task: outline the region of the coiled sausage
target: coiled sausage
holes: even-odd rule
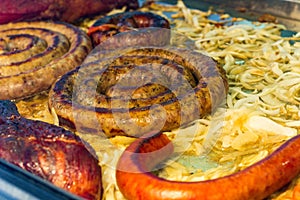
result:
[[[0,26],[0,99],[15,99],[27,97],[45,90],[49,89],[50,87],[58,77],[81,64],[86,55],[91,51],[92,47],[90,39],[84,32],[72,25],[61,22],[34,21],[36,22],[21,22],[5,24]]]
[[[56,82],[50,91],[49,104],[57,114],[61,125],[66,125],[79,131],[103,133],[107,136],[124,135],[138,137],[152,130],[160,129],[164,131],[172,130],[189,123],[212,112],[225,98],[228,88],[225,72],[220,66],[209,57],[197,52],[187,49],[181,49],[173,47],[146,47],[144,48],[131,48],[114,51],[118,56],[98,54],[86,64],[66,74]]]

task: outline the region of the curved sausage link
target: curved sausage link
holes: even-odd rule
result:
[[[164,18],[159,15],[149,12],[133,11],[129,12],[119,13],[101,18],[94,23],[88,30],[88,34],[91,38],[94,45],[95,46],[101,43],[115,35],[123,32],[127,32],[131,31],[134,35],[134,29],[140,29],[152,27],[153,29],[149,29],[153,35],[153,39],[159,40],[159,38],[162,38],[166,41],[168,31],[163,29],[170,29],[170,25],[167,19]],[[135,40],[127,34],[127,35],[123,37],[121,42],[126,42],[126,40]],[[155,33],[155,32],[159,32],[161,35]],[[160,28],[156,30],[155,28]],[[118,42],[113,42],[116,44]],[[138,40],[142,40],[141,38]],[[165,35],[164,37],[161,36]]]
[[[174,199],[182,200],[187,199],[192,200],[244,200],[255,199],[259,200],[265,198],[279,189],[291,181],[300,171],[300,136],[296,136],[288,141],[267,157],[259,162],[243,170],[228,176],[211,180],[196,182],[184,182],[167,180],[157,177],[151,173],[152,167],[158,164],[163,160],[168,158],[172,153],[172,149],[169,144],[164,135],[160,133],[149,138],[141,138],[131,144],[124,152],[121,156],[118,162],[116,174],[116,178],[119,189],[128,200],[137,200],[141,199],[146,200]],[[148,152],[157,152],[154,156],[143,155]],[[164,151],[159,149],[169,149]],[[160,144],[164,144],[165,148]]]

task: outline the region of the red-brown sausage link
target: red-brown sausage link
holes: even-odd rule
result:
[[[101,199],[102,194],[101,169],[98,163],[98,159],[93,155],[94,153],[80,138],[73,133],[57,126],[43,122],[26,119],[20,116],[15,105],[12,102],[0,100],[0,107],[1,114],[0,119],[0,158],[1,158],[49,181],[57,186],[86,199],[97,200]]]
[[[168,20],[156,14],[150,12],[132,11],[133,12],[128,12],[113,14],[115,15],[106,16],[96,21],[88,30],[88,34],[91,38],[94,45],[95,46],[101,43],[115,35],[124,32],[132,31],[134,36],[134,29],[140,29],[152,27],[153,29],[149,29],[152,33],[157,32],[167,34],[167,31],[158,31],[161,29],[170,29],[170,25]],[[156,43],[161,43],[159,39],[160,38],[165,38],[161,35],[157,34],[151,37],[159,42]],[[124,43],[127,40],[132,40],[137,39],[127,34],[123,40]],[[112,42],[117,45],[119,42]],[[163,42],[168,42],[164,39]],[[160,28],[156,30],[155,28]],[[142,39],[138,38],[140,40]]]
[[[137,200],[141,199],[146,200],[174,199],[183,200],[187,199],[192,200],[249,200],[251,199],[260,200],[265,198],[291,181],[300,171],[300,136],[296,136],[285,143],[281,147],[264,159],[257,163],[239,172],[220,178],[211,180],[196,182],[186,182],[172,181],[159,178],[150,172],[152,167],[158,164],[163,160],[168,158],[172,152],[168,141],[160,134],[147,138],[139,139],[131,144],[124,152],[121,156],[117,165],[116,178],[119,189],[128,200]],[[156,152],[156,154],[149,159],[142,159],[147,157],[146,152]],[[167,145],[165,148],[161,145],[156,145],[156,143]],[[169,149],[162,152],[160,149]]]
[[[44,1],[36,0],[0,0],[0,24],[18,21],[33,20],[49,20],[49,19],[62,21],[73,22],[79,18],[94,15],[103,14],[108,12],[114,9],[119,8],[126,6],[127,9],[135,9],[139,7],[137,0],[75,0],[42,0]]]

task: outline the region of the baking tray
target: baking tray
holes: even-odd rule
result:
[[[294,33],[300,31],[300,1],[294,0],[282,0],[278,1],[268,0],[253,0],[249,1],[233,0],[232,1],[220,0],[216,1],[212,0],[203,0],[199,1],[193,0],[184,0],[185,6],[205,11],[212,8],[215,11],[221,13],[227,13],[235,17],[241,17],[251,21],[257,21],[259,17],[265,13],[271,14],[277,18],[278,22],[285,25],[290,30],[283,33],[289,36]],[[75,200],[80,200],[81,198],[59,188],[35,175],[28,172],[1,159],[0,160],[0,200],[15,200],[20,199],[24,200],[28,199],[32,200],[39,199],[49,199],[54,200],[58,199]],[[176,4],[178,0],[160,0],[156,2],[167,4]],[[147,1],[144,0],[139,0],[140,6]]]

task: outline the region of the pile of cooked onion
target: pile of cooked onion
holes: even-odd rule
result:
[[[174,13],[169,17],[174,30],[185,35],[193,41],[198,51],[214,58],[226,71],[229,83],[229,92],[226,103],[219,108],[215,114],[196,121],[184,128],[166,133],[174,142],[176,151],[182,153],[181,157],[177,160],[172,162],[163,169],[157,172],[159,176],[172,180],[195,181],[210,179],[227,175],[245,168],[267,156],[287,140],[300,133],[300,42],[300,34],[296,33],[290,37],[281,36],[282,31],[286,30],[285,25],[269,23],[249,22],[242,19],[233,18],[226,14],[220,16],[222,22],[209,19],[213,11],[205,12],[187,8],[182,1],[178,1],[177,5],[172,6],[152,4],[142,10],[154,12],[163,15],[168,11]],[[77,133],[84,139],[92,145],[100,159],[103,172],[104,199],[124,199],[116,186],[115,173],[115,166],[123,149],[135,139],[129,137],[119,136],[109,139],[104,139],[97,136]],[[28,101],[19,101],[17,105],[23,115],[50,122],[56,123],[48,113],[46,102],[47,98],[37,97]],[[290,185],[273,195],[271,199],[283,199],[292,198],[295,186],[300,181],[297,177]]]

